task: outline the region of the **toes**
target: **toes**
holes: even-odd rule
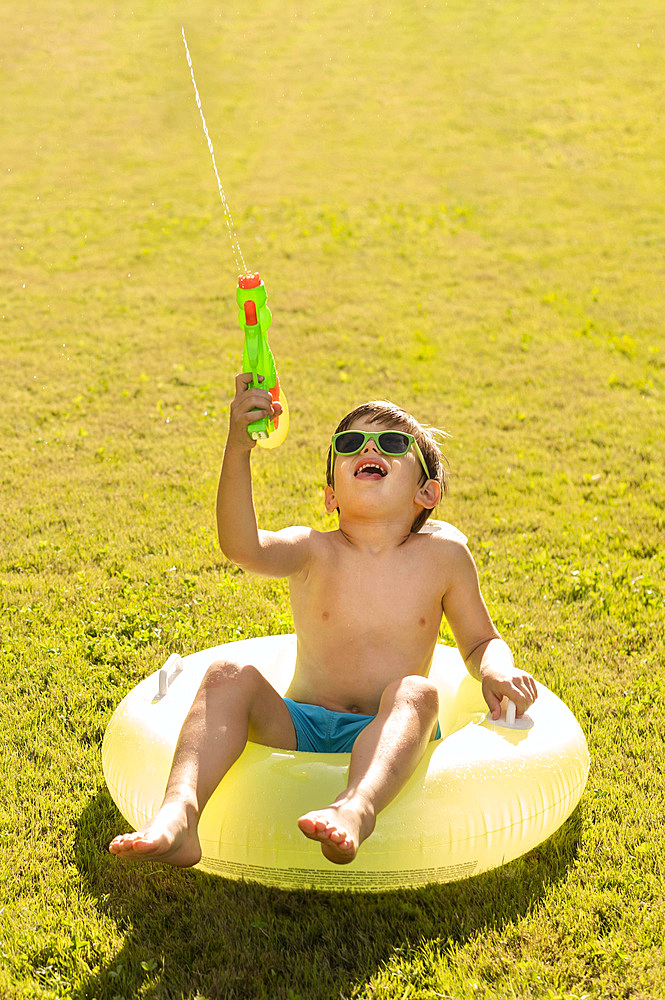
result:
[[[109,846],[109,850],[113,853],[117,853],[131,847],[131,835],[127,834],[118,836],[112,840]]]
[[[298,824],[302,832],[314,839],[318,839],[329,835],[329,831],[333,829],[324,818],[309,815],[305,815],[298,820]]]
[[[109,845],[109,851],[114,854],[125,853],[129,853],[135,851],[144,853],[154,850],[158,845],[157,839],[148,835],[137,833],[127,834],[115,838]]]
[[[354,843],[347,832],[324,817],[307,815],[298,819],[298,824],[302,832],[311,839],[330,844],[335,850],[354,851]]]
[[[317,828],[317,823],[308,816],[303,816],[298,821],[298,825],[302,832],[307,836],[314,839],[316,838]]]

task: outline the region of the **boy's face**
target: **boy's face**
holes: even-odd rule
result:
[[[351,455],[333,454],[333,486],[326,486],[325,507],[330,513],[338,508],[349,514],[355,511],[368,515],[391,517],[396,514],[414,519],[422,507],[433,508],[440,498],[440,486],[433,480],[423,481],[423,468],[412,446],[405,455],[397,456],[382,452],[376,442],[370,437],[358,453]],[[404,431],[399,425],[361,419],[354,421],[349,429],[377,434],[387,430]]]

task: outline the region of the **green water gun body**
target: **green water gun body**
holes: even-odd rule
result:
[[[267,304],[267,295],[265,286],[258,273],[249,273],[239,277],[236,299],[240,310],[238,315],[239,325],[244,332],[243,371],[252,374],[251,388],[259,387],[269,391],[273,399],[281,402],[284,409],[281,419],[282,424],[287,425],[284,397],[280,398],[280,384],[273,356],[268,343],[267,334],[273,318]],[[280,417],[271,418],[263,416],[248,425],[248,434],[266,447],[274,447],[286,437],[286,426],[280,426]]]

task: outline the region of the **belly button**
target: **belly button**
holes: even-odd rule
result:
[[[324,620],[328,620],[330,616],[329,612],[327,611],[323,611],[322,615],[322,619]]]
[[[425,626],[426,624],[426,619],[423,617],[422,616],[419,620],[419,625],[421,626]]]

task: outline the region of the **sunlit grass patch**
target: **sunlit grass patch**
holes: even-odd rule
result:
[[[0,420],[3,546],[0,562],[3,699],[0,704],[0,995],[9,998],[355,999],[453,997],[457,1000],[661,1000],[665,995],[662,950],[664,825],[663,781],[665,484],[663,475],[664,371],[662,252],[662,139],[658,127],[663,29],[656,10],[630,0],[592,5],[449,2],[391,9],[364,2],[288,5],[262,0],[249,11],[195,4],[111,8],[63,0],[5,16],[1,177],[5,213],[1,321],[3,393]],[[322,506],[326,448],[339,416],[363,399],[386,396],[447,431],[453,489],[440,514],[468,534],[490,610],[521,663],[563,698],[581,721],[593,767],[581,806],[555,837],[522,859],[476,880],[416,892],[354,899],[282,892],[159,868],[124,869],[104,849],[123,824],[101,782],[100,745],[110,714],[126,692],[171,653],[293,628],[284,581],[253,580],[222,559],[214,535],[214,499],[233,379],[240,358],[233,261],[182,50],[183,19],[217,156],[245,257],[264,276],[274,317],[271,340],[292,410],[289,438],[277,452],[255,456],[255,495],[263,525],[332,525]]]

